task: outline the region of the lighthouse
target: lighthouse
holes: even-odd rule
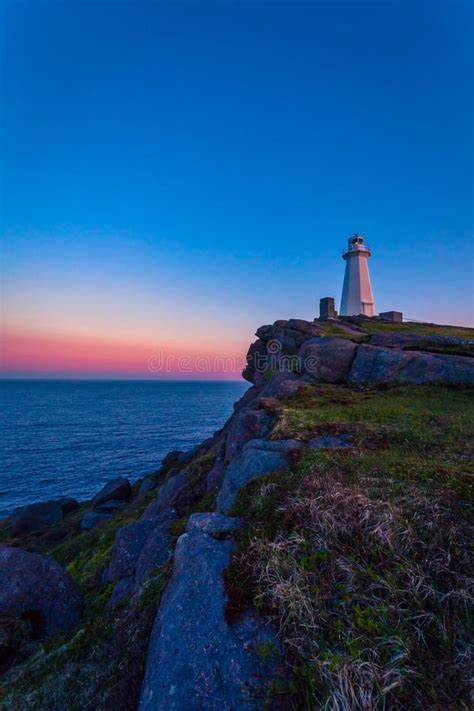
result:
[[[372,316],[376,315],[374,299],[369,275],[368,262],[371,252],[362,235],[356,233],[348,239],[348,246],[342,255],[346,263],[340,310],[340,314],[350,316],[362,314],[366,316]]]

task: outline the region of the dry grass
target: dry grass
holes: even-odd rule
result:
[[[458,500],[447,493],[441,498],[426,497],[411,487],[394,499],[389,480],[362,481],[352,487],[335,471],[305,476],[295,491],[279,507],[287,525],[272,539],[255,537],[236,563],[243,574],[254,579],[255,600],[277,623],[297,680],[291,699],[296,708],[326,708],[335,711],[393,709],[468,709],[468,666],[473,657],[467,631],[467,618],[473,594],[468,567],[469,528],[457,511]]]

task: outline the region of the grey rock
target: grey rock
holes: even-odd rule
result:
[[[271,420],[267,413],[262,410],[256,410],[244,408],[236,412],[229,421],[226,428],[225,461],[230,461],[241,449],[244,443],[250,440],[263,437],[268,430]]]
[[[95,507],[95,511],[99,513],[113,513],[124,508],[127,503],[126,501],[116,500],[112,499],[112,500],[107,501],[100,505]]]
[[[253,440],[244,446],[241,453],[231,461],[226,470],[222,487],[217,497],[217,511],[223,513],[229,512],[241,487],[252,480],[275,470],[288,468],[288,464],[284,454],[302,445],[294,440],[288,440],[276,442],[271,442],[263,440]]]
[[[111,582],[130,575],[134,573],[139,554],[152,530],[157,525],[154,519],[144,521],[137,521],[121,528],[117,531],[111,554],[111,562],[104,573],[103,578],[104,582]]]
[[[255,335],[256,335],[258,339],[260,339],[264,341],[268,341],[271,337],[273,326],[271,325],[264,325],[260,327],[256,331]]]
[[[302,333],[308,338],[316,337],[321,334],[321,327],[318,323],[314,322],[310,322],[305,320],[299,319],[290,319],[288,322],[288,328],[298,331]]]
[[[431,354],[409,351],[403,351],[366,345],[361,345],[350,371],[348,382],[355,385],[376,384],[427,384],[468,385],[474,384],[474,360],[468,357]]]
[[[195,529],[180,536],[175,550],[173,574],[161,601],[148,648],[145,673],[138,707],[139,711],[180,711],[195,709],[205,711],[234,711],[238,709],[253,711],[263,708],[267,682],[273,676],[278,652],[270,662],[257,653],[258,644],[265,642],[278,648],[274,635],[255,614],[252,621],[249,616],[234,625],[229,625],[225,618],[226,596],[222,574],[230,561],[234,546],[230,540],[218,540]]]
[[[170,548],[172,541],[172,537],[170,533],[170,524],[176,517],[175,511],[170,509],[168,517],[162,516],[161,521],[151,532],[147,538],[145,543],[139,554],[136,565],[135,576],[135,589],[139,588],[153,572],[158,567],[170,559]]]
[[[72,629],[79,623],[83,605],[83,597],[79,587],[62,567],[54,559],[22,550],[18,548],[2,547],[0,551],[0,616],[29,618],[33,620],[36,634],[41,638],[49,638]]]
[[[206,487],[206,492],[217,492],[220,488],[224,479],[225,467],[223,460],[217,460],[212,468],[209,472],[207,476]]]
[[[305,384],[297,374],[286,371],[274,373],[261,392],[260,397],[271,397],[279,399],[287,399],[295,396]]]
[[[147,494],[156,488],[157,484],[153,479],[149,478],[145,478],[141,484],[140,487],[138,494],[138,497],[141,497]]]
[[[182,453],[182,454],[179,461],[180,464],[186,464],[190,463],[199,452],[200,448],[200,445],[198,445],[193,448],[192,449]]]
[[[314,438],[307,443],[307,446],[311,449],[343,449],[352,447],[350,435],[344,435],[334,436],[328,435],[326,436],[321,436]]]
[[[262,384],[258,381],[263,380],[263,373],[265,369],[267,350],[266,341],[259,339],[250,345],[246,358],[246,366],[244,369],[242,374],[244,379],[256,385]]]
[[[208,535],[218,538],[234,532],[240,528],[242,524],[241,519],[228,517],[218,513],[212,512],[207,513],[196,513],[191,515],[187,523],[186,532],[199,531]]]
[[[267,352],[270,357],[268,359],[270,365],[273,361],[272,357],[285,355],[288,356],[296,355],[299,349],[308,337],[303,333],[301,331],[292,329],[287,326],[282,329],[278,328],[274,328],[271,339],[267,344]],[[276,358],[277,362],[280,358]]]
[[[131,576],[122,579],[117,582],[107,603],[106,608],[111,609],[122,603],[129,598],[133,591],[134,585],[134,578]]]
[[[180,459],[184,452],[180,450],[171,450],[165,457],[162,462],[162,467],[167,469],[179,463]]]
[[[302,370],[315,381],[331,383],[342,383],[346,381],[359,345],[347,339],[332,337],[316,337],[304,343],[299,352]]]
[[[130,483],[127,479],[119,477],[107,483],[93,499],[93,507],[96,508],[110,500],[127,500],[131,494],[131,487]]]
[[[47,502],[37,503],[21,507],[16,509],[11,516],[10,521],[11,532],[14,536],[26,534],[41,530],[59,522],[63,520],[63,511],[61,505],[56,501],[49,501]]]
[[[56,501],[60,505],[64,515],[71,513],[78,509],[80,506],[79,502],[76,499],[68,497],[62,497]]]
[[[244,451],[255,450],[276,453],[289,453],[302,447],[303,443],[300,441],[295,439],[275,440],[261,440],[257,439],[246,443],[243,448]]]
[[[80,528],[83,530],[90,530],[94,528],[99,524],[105,521],[110,520],[112,514],[93,512],[95,511],[91,511],[86,514],[80,521]]]
[[[199,470],[191,466],[183,469],[177,474],[169,479],[160,486],[156,498],[147,508],[141,518],[145,519],[154,517],[169,507],[176,508],[178,515],[183,515],[189,513],[193,506],[206,493],[206,476],[202,474]]]
[[[135,521],[117,530],[111,553],[111,560],[103,575],[104,582],[109,582],[133,575],[135,571],[139,579],[144,578],[150,568],[163,562],[168,558],[168,548],[171,541],[169,534],[169,525],[176,517],[176,511],[171,508],[167,508],[158,515],[144,520]]]
[[[261,391],[261,387],[258,387],[254,385],[247,389],[243,396],[234,404],[234,410],[238,410],[249,405],[249,403],[256,399]]]
[[[183,471],[164,482],[159,489],[157,496],[146,509],[141,518],[141,520],[153,519],[166,509],[175,506],[180,500],[181,496],[184,500],[187,494],[186,489],[187,484],[186,471]]]

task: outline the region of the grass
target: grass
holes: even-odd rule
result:
[[[85,600],[84,616],[80,627],[71,634],[46,643],[36,642],[33,656],[6,673],[0,681],[0,708],[13,711],[52,711],[57,709],[103,711],[116,707],[126,710],[135,710],[145,661],[146,647],[142,641],[148,639],[161,595],[167,580],[169,569],[165,566],[158,570],[140,593],[112,612],[105,607],[114,585],[101,583],[101,572],[107,565],[117,529],[138,519],[157,491],[131,502],[108,521],[100,524],[90,531],[80,531],[79,520],[91,506],[86,504],[77,512],[66,517],[62,523],[48,531],[10,542],[32,551],[50,555],[60,562],[83,589]]]
[[[230,617],[247,606],[256,605],[277,624],[293,679],[286,690],[287,707],[297,709],[369,710],[396,709],[469,709],[468,671],[473,657],[471,620],[472,584],[469,556],[472,469],[470,465],[473,412],[472,391],[437,387],[405,387],[387,391],[357,392],[329,385],[285,404],[272,436],[299,436],[302,440],[319,433],[350,432],[355,446],[351,451],[309,451],[285,473],[251,482],[240,494],[233,512],[244,517],[249,525],[226,576]]]
[[[141,594],[128,604],[111,612],[100,609],[90,610],[83,626],[69,639],[57,640],[48,647],[42,647],[37,654],[20,667],[13,668],[2,681],[0,688],[0,705],[3,711],[79,711],[111,711],[118,708],[124,711],[134,711],[138,700],[146,655],[146,646],[144,642],[150,635],[157,607],[170,572],[166,566],[157,570],[155,576],[148,581]]]
[[[67,518],[52,531],[29,536],[20,542],[23,548],[50,555],[63,565],[83,589],[85,600],[84,616],[80,628],[71,634],[47,643],[36,642],[36,653],[20,666],[14,667],[2,677],[0,687],[0,708],[14,711],[52,711],[57,709],[103,711],[116,708],[132,711],[136,706],[146,655],[144,640],[148,639],[161,595],[168,578],[169,566],[159,568],[139,593],[114,610],[107,610],[106,605],[115,584],[101,583],[101,573],[107,564],[117,529],[138,519],[156,493],[155,491],[133,501],[109,520],[88,531],[79,531],[78,522],[89,506]]]
[[[402,333],[415,333],[418,335],[433,335],[450,336],[467,339],[474,339],[474,328],[457,326],[410,322],[395,323],[391,323],[375,320],[359,320],[358,325],[371,335],[377,333],[389,332]]]
[[[85,600],[84,616],[80,628],[63,638],[46,643],[35,641],[25,650],[31,655],[28,659],[20,658],[19,662],[3,675],[0,681],[0,708],[10,711],[89,711],[135,711],[142,679],[148,640],[159,602],[170,573],[170,565],[161,566],[137,593],[111,611],[106,606],[115,584],[102,584],[102,573],[109,561],[117,530],[137,520],[157,494],[155,490],[142,497],[134,499],[109,519],[89,531],[80,531],[80,520],[91,508],[90,503],[83,504],[79,510],[65,517],[61,523],[44,531],[14,539],[10,538],[7,526],[0,530],[1,543],[9,545],[18,545],[29,551],[50,555],[63,565],[83,589]],[[215,494],[205,494],[206,477],[215,460],[215,452],[199,453],[186,467],[187,487],[179,508],[186,514],[172,524],[170,532],[174,540],[184,531],[189,514],[195,510],[210,511],[215,505]],[[133,489],[135,495],[139,487],[138,483]]]

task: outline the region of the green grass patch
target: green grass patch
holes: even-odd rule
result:
[[[472,439],[473,405],[472,390],[432,386],[360,392],[337,386],[320,386],[287,403],[272,436],[308,438],[319,434],[349,432],[355,446],[350,450],[307,450],[288,472],[274,473],[249,483],[239,494],[232,513],[243,517],[248,525],[226,576],[230,617],[253,605],[275,621],[285,648],[291,678],[286,688],[276,690],[288,708],[311,710],[317,708],[384,709],[469,708],[468,665],[472,623],[469,613],[469,526],[472,507]]]
[[[414,333],[422,335],[432,335],[449,336],[467,339],[474,339],[474,328],[447,325],[443,325],[419,323],[413,322],[391,323],[375,320],[362,320],[357,324],[369,334],[383,333],[387,332],[394,333]]]

